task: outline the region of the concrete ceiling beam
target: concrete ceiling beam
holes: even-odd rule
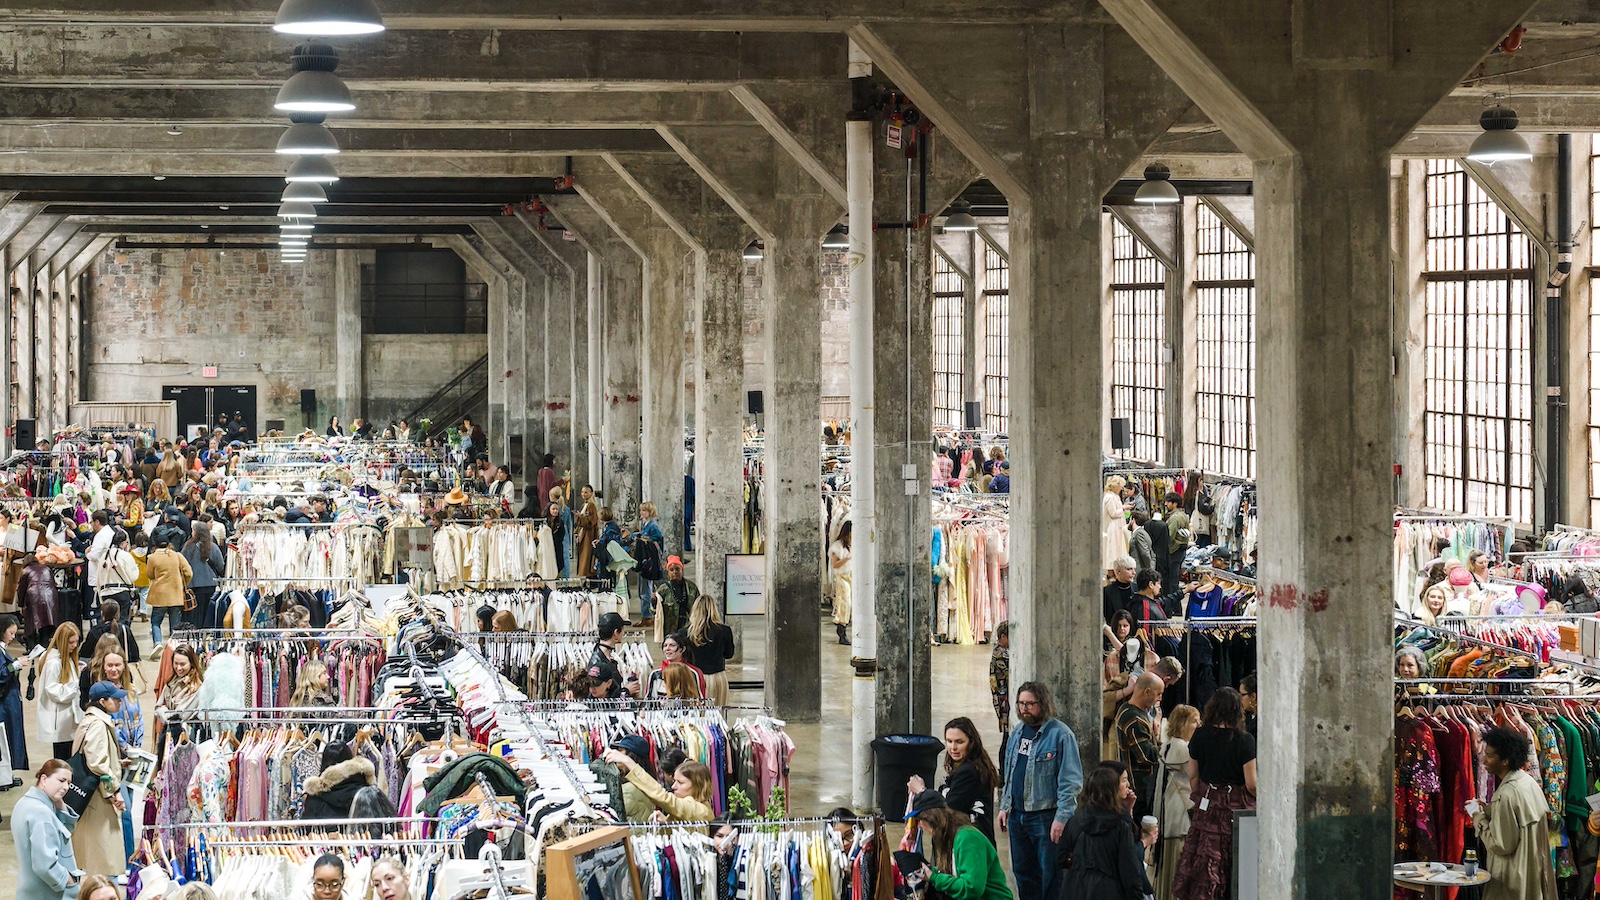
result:
[[[920,0],[912,4],[874,0],[835,0],[826,7],[786,0],[715,0],[690,4],[691,9],[668,15],[659,0],[525,0],[511,5],[501,0],[458,0],[444,5],[433,0],[384,0],[383,13],[386,25],[393,30],[493,28],[539,30],[681,31],[685,30],[841,32],[857,22],[933,21],[953,25],[982,22],[1045,23],[1068,21],[1110,21],[1094,0],[997,0],[978,5],[962,0]],[[33,24],[82,24],[86,23],[189,25],[226,21],[232,24],[266,26],[274,21],[278,0],[57,0],[46,4],[7,10],[0,16],[0,23]]]
[[[749,116],[725,92],[610,92],[601,98],[589,93],[475,90],[442,92],[403,89],[359,91],[357,111],[331,120],[336,129],[393,128],[400,124],[415,128],[616,128],[695,123],[742,122]],[[160,126],[162,132],[172,125],[285,126],[286,118],[272,108],[278,87],[104,87],[91,92],[58,87],[18,86],[0,92],[0,122],[19,124],[92,123],[131,128]]]
[[[634,32],[455,30],[447,31],[391,31],[378,38],[334,42],[344,50],[338,73],[355,92],[373,89],[404,90],[629,90],[644,86],[660,90],[715,90],[751,81],[810,82],[836,80],[846,67],[846,41],[841,35],[686,31],[669,34]],[[278,86],[290,75],[291,40],[268,30],[220,26],[190,28],[98,25],[52,26],[24,25],[0,32],[0,85],[86,86]]]
[[[69,279],[77,279],[106,249],[116,239],[111,236],[95,236],[87,246],[82,250],[67,264],[66,271]]]
[[[125,152],[118,154],[94,153],[0,154],[0,175],[149,176],[281,176],[286,172],[290,160],[277,154],[176,156],[171,154]],[[496,177],[560,177],[566,168],[558,155],[502,155],[468,156],[444,154],[400,155],[355,154],[335,161],[335,169],[343,176],[354,177],[445,178]]]
[[[502,155],[574,155],[605,152],[673,152],[655,132],[645,129],[528,129],[506,128],[469,130],[392,128],[382,129],[332,128],[344,154],[399,155],[446,153],[479,156]],[[6,155],[62,153],[163,153],[185,156],[229,154],[257,155],[273,154],[286,121],[274,127],[203,126],[187,128],[182,135],[167,135],[165,127],[128,128],[123,126],[70,124],[47,128],[0,124],[0,144]]]
[[[21,262],[29,259],[45,240],[67,217],[63,215],[51,214],[42,214],[35,217],[16,233],[7,247],[7,275],[13,273]]]

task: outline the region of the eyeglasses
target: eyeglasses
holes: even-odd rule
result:
[[[1032,708],[1041,707],[1041,702],[1036,700],[1034,701],[1030,701],[1018,700],[1016,704],[1019,708],[1027,707]]]
[[[318,892],[338,892],[342,891],[344,884],[344,879],[336,881],[317,881],[313,883],[314,890]]]

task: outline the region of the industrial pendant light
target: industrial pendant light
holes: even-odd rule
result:
[[[1145,181],[1135,193],[1134,202],[1138,204],[1159,205],[1168,205],[1180,203],[1182,197],[1170,181],[1171,175],[1170,169],[1162,164],[1156,163],[1147,166],[1144,172]]]
[[[311,219],[317,217],[316,209],[312,204],[299,201],[284,202],[278,209],[278,217],[286,219]]]
[[[314,229],[315,225],[311,222],[298,219],[291,219],[284,222],[280,225],[280,231],[285,232],[308,232]]]
[[[342,80],[330,72],[316,71],[303,71],[295,74],[281,88],[274,105],[277,110],[285,112],[347,112],[355,109],[349,90]]]
[[[275,19],[274,30],[284,34],[311,36],[341,36],[373,34],[384,31],[385,26],[374,0],[284,0]]]
[[[318,203],[327,202],[327,196],[323,187],[319,184],[308,182],[296,182],[288,184],[282,198],[284,202],[295,201],[311,203]]]
[[[949,207],[949,214],[946,218],[943,227],[946,232],[961,233],[974,232],[978,230],[979,224],[971,214],[971,204],[964,200],[957,200]]]
[[[1486,164],[1508,161],[1527,161],[1534,157],[1526,141],[1514,131],[1519,123],[1517,113],[1509,108],[1497,105],[1483,111],[1480,117],[1480,124],[1484,132],[1474,140],[1466,157],[1470,161]]]
[[[291,124],[281,137],[276,147],[277,154],[294,155],[313,155],[319,156],[339,154],[340,148],[333,133],[324,125],[308,123]]]
[[[306,43],[296,47],[292,53],[291,62],[294,73],[280,90],[274,105],[277,110],[290,113],[323,113],[352,111],[355,107],[346,84],[334,74],[339,64],[339,56],[334,48],[326,44]]]
[[[324,156],[302,156],[291,165],[286,176],[286,181],[290,183],[305,182],[319,184],[330,184],[338,181],[339,177],[331,164]]]
[[[751,242],[745,249],[743,253],[742,258],[747,261],[758,261],[764,259],[764,250],[759,240]]]
[[[825,236],[822,241],[822,248],[836,250],[849,248],[850,244],[848,228],[841,224],[833,227]]]

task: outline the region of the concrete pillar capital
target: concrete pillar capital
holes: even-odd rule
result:
[[[1249,157],[1259,160],[1315,151],[1319,143],[1350,148],[1375,147],[1385,154],[1407,135],[1534,6],[1534,1],[1460,3],[1453,0],[1355,0],[1333,3],[1310,0],[1272,0],[1256,3],[1197,3],[1180,0],[1102,0],[1102,5]]]

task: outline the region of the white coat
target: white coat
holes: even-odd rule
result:
[[[40,740],[62,743],[72,740],[83,715],[79,706],[79,673],[81,666],[77,660],[71,660],[71,671],[66,680],[62,680],[63,663],[56,650],[52,649],[45,654],[37,682],[38,689],[37,718]]]

